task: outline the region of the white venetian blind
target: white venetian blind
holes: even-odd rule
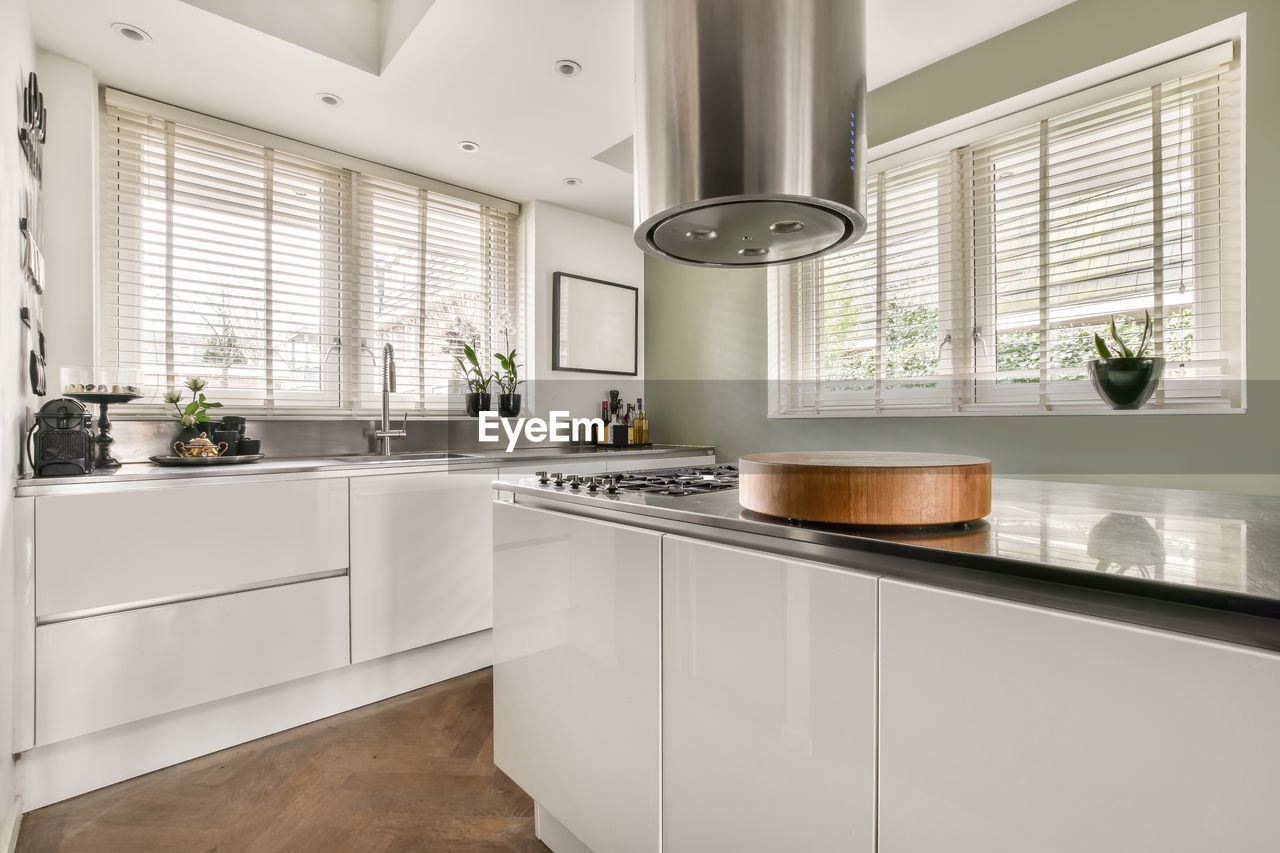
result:
[[[415,399],[425,405],[447,393],[449,382],[455,375],[455,358],[464,342],[475,342],[480,353],[491,353],[506,346],[502,335],[512,329],[514,266],[514,238],[511,216],[483,205],[381,179],[361,175],[357,182],[360,256],[358,274],[360,282],[358,311],[361,340],[379,356],[385,343],[392,343],[399,364],[409,365],[398,371],[398,393],[403,400]],[[369,399],[380,393],[381,376],[366,352],[360,375],[362,397]]]
[[[383,344],[392,343],[397,360],[397,408],[443,414],[448,408],[454,357],[463,340],[475,341],[487,359],[503,330],[514,327],[513,205],[492,206],[464,190],[455,198],[431,183],[369,164],[262,134],[178,111],[106,89],[102,122],[103,232],[100,324],[104,362],[143,370],[152,397],[194,375],[207,379],[209,397],[243,408],[324,413],[356,413],[378,406]]]
[[[779,316],[787,331],[780,337],[778,413],[1078,411],[1101,406],[1086,377],[1085,362],[1095,356],[1093,333],[1104,333],[1113,315],[1130,346],[1137,344],[1146,311],[1154,318],[1152,354],[1166,358],[1165,380],[1151,406],[1185,410],[1240,407],[1243,374],[1240,251],[1240,96],[1238,63],[1220,60],[1174,76],[1126,88],[1111,85],[1095,99],[1073,97],[1071,109],[1042,108],[1002,122],[990,136],[969,132],[961,145],[930,145],[935,153],[879,172],[868,179],[868,235],[848,251],[798,265],[779,276]]]

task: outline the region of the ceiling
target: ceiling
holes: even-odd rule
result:
[[[93,67],[104,84],[520,202],[541,199],[629,225],[631,220],[632,176],[623,170],[632,132],[632,0],[218,0],[29,0],[37,45]],[[868,0],[868,85],[875,87],[1067,4],[1068,0]],[[151,34],[151,42],[133,42],[111,31],[112,22],[126,22]],[[582,74],[566,78],[554,72],[557,59],[580,62]],[[340,107],[325,106],[316,93],[335,93],[345,101]],[[457,147],[465,139],[479,144],[480,150],[466,154]]]

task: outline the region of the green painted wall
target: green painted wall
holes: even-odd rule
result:
[[[870,144],[878,144],[1125,56],[1245,12],[1248,16],[1246,37],[1247,265],[1249,408],[1243,415],[1048,416],[923,418],[767,419],[767,308],[765,273],[697,269],[646,258],[646,400],[657,440],[716,444],[724,458],[765,450],[825,448],[941,450],[988,456],[1001,475],[1280,494],[1280,332],[1280,265],[1275,258],[1280,222],[1280,21],[1280,0],[1080,0],[872,92],[868,104]]]

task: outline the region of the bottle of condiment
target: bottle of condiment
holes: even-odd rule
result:
[[[640,443],[636,440],[635,427],[634,406],[631,404],[627,404],[627,408],[622,421],[627,425],[627,445],[634,445]]]
[[[636,409],[636,424],[635,428],[636,438],[636,443],[643,446],[647,446],[650,444],[648,419],[643,409],[643,402],[642,398],[637,398]]]
[[[601,446],[607,446],[611,443],[609,430],[611,418],[610,407],[609,401],[602,401],[601,418],[604,425],[600,430],[596,443]]]

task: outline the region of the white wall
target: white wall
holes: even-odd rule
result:
[[[0,135],[0,318],[0,352],[9,352],[0,369],[0,429],[4,430],[0,446],[0,471],[12,479],[17,473],[29,402],[25,374],[29,344],[25,327],[17,320],[27,286],[22,274],[17,220],[19,216],[25,162],[15,132],[22,115],[20,94],[28,72],[35,70],[35,59],[26,7],[22,0],[0,0],[0,123],[5,129]],[[0,489],[0,846],[7,846],[17,813],[13,760],[14,656],[16,589],[14,558],[12,489],[7,485]],[[47,104],[51,128],[56,127],[58,106],[51,99]]]
[[[630,227],[577,212],[543,201],[536,201],[523,206],[524,250],[524,271],[526,290],[526,309],[532,311],[534,334],[528,364],[532,369],[534,405],[537,414],[545,416],[551,410],[566,410],[577,416],[598,415],[601,401],[607,399],[610,388],[620,390],[623,399],[631,401],[643,396],[644,344],[644,254],[635,246]],[[638,375],[634,377],[552,371],[552,280],[554,272],[564,272],[639,287]]]
[[[41,50],[37,55],[37,70],[46,101],[57,109],[45,151],[45,160],[49,165],[43,186],[45,226],[44,251],[48,284],[43,300],[48,359],[48,383],[51,389],[58,387],[61,366],[95,364],[95,329],[93,305],[96,298],[98,182],[97,134],[98,124],[98,90],[95,75],[88,66]]]

